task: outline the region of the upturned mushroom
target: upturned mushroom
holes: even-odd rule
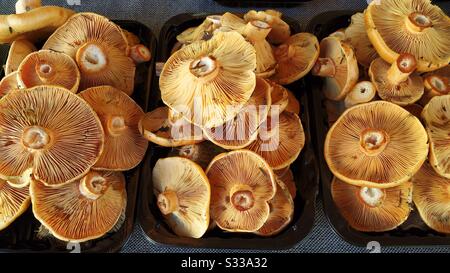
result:
[[[18,68],[21,63],[26,56],[37,50],[35,46],[30,42],[25,39],[19,39],[12,42],[12,43],[10,47],[7,60],[5,66],[4,71],[5,69],[5,75],[8,75],[18,70]]]
[[[130,48],[130,54],[129,54],[132,60],[137,64],[138,64],[150,61],[152,56],[150,51],[147,47],[142,44],[138,44],[133,46]]]
[[[450,65],[446,66],[433,72],[426,73],[423,77],[425,92],[419,102],[421,105],[425,106],[429,101],[432,97],[450,94]]]
[[[21,215],[26,211],[30,204],[29,185],[18,187],[5,180],[0,179],[0,231],[6,228],[10,225]]]
[[[247,22],[255,21],[256,20],[264,22],[268,24],[272,28],[267,37],[268,41],[273,44],[280,44],[288,40],[291,35],[290,27],[282,18],[282,13],[278,11],[273,10],[259,11],[251,10],[244,15],[244,20]]]
[[[350,92],[346,95],[345,100],[345,104],[346,108],[348,108],[358,104],[366,103],[372,101],[376,95],[376,89],[372,82],[368,81],[361,81],[354,86]]]

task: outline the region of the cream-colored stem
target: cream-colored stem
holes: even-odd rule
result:
[[[408,31],[414,33],[422,32],[426,29],[432,26],[432,22],[430,18],[427,16],[423,14],[417,12],[413,12],[409,16],[405,18],[405,24]]]
[[[16,3],[15,7],[16,13],[17,14],[25,13],[26,12],[36,8],[42,6],[41,0],[18,0]]]
[[[415,70],[417,65],[415,57],[413,55],[404,53],[405,54],[400,54],[396,61],[393,63],[387,72],[387,79],[393,84],[399,84],[406,81],[411,73]]]
[[[266,23],[262,21],[252,21],[247,23],[245,27],[243,32],[247,39],[253,42],[264,40],[267,37],[271,30],[271,27]]]
[[[179,209],[179,205],[178,198],[176,192],[168,190],[167,190],[162,193],[159,194],[157,198],[157,204],[162,214],[167,215],[176,211]]]
[[[312,74],[316,76],[325,77],[334,77],[336,72],[336,67],[333,60],[330,58],[319,58],[314,66],[312,70]]]

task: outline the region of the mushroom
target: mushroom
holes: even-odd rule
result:
[[[207,41],[201,41],[189,45],[175,52],[166,62],[161,73],[159,81],[162,99],[165,104],[199,127],[212,128],[223,124],[236,116],[249,99],[255,87],[256,83],[254,71],[256,67],[256,57],[254,48],[239,34],[235,32],[219,32]]]
[[[200,166],[187,159],[179,157],[168,157],[157,161],[153,171],[153,189],[157,199],[157,204],[160,211],[173,232],[179,236],[195,238],[201,238],[208,229],[210,218],[210,207],[211,188],[205,173]]]
[[[30,41],[34,42],[45,38],[66,22],[75,12],[71,10],[60,7],[52,6],[44,6],[42,7],[38,7],[24,13],[7,15],[0,15],[0,44],[11,43],[15,40],[25,38]]]
[[[244,20],[247,22],[256,21],[254,20],[265,22],[270,26],[271,30],[268,35],[267,38],[268,41],[273,44],[280,44],[288,40],[291,34],[290,27],[286,22],[282,20],[282,13],[278,11],[273,10],[259,11],[251,10],[244,15]]]
[[[271,79],[281,85],[286,85],[298,80],[306,75],[313,67],[319,55],[319,43],[315,35],[308,33],[297,33],[289,38],[286,42],[280,45],[274,49],[274,55],[278,64],[277,66],[275,75],[273,75]]]
[[[331,100],[340,100],[344,99],[347,93],[351,91],[353,87],[357,82],[359,75],[359,70],[357,61],[353,50],[351,46],[335,37],[327,37],[322,40],[320,44],[320,56],[312,70],[312,74],[316,76],[324,77],[323,90],[325,97]]]
[[[361,81],[354,86],[350,92],[346,95],[345,100],[345,107],[348,108],[358,104],[366,103],[372,101],[376,95],[376,89],[373,83],[369,81]]]
[[[33,213],[36,218],[50,231],[53,236],[60,240],[80,243],[101,237],[113,228],[119,220],[122,213],[126,205],[126,188],[125,178],[123,174],[119,172],[101,172],[91,171],[83,177],[71,183],[66,184],[56,188],[52,187],[48,187],[39,181],[33,180],[30,185],[30,191]]]
[[[349,184],[342,181],[335,177],[332,182],[331,189],[332,196],[335,204],[338,208],[341,214],[352,228],[359,231],[368,232],[382,232],[392,230],[396,228],[406,221],[411,211],[412,195],[412,183],[408,181],[400,185],[393,187],[384,189],[367,187],[361,187]]]
[[[428,139],[425,129],[417,118],[401,107],[385,101],[377,101],[354,106],[345,111],[329,130],[325,141],[324,150],[325,159],[331,171],[337,178],[353,185],[377,188],[384,188],[395,187],[409,180],[425,161],[428,151]]]
[[[295,199],[297,191],[297,188],[295,182],[293,173],[289,166],[283,169],[274,171],[275,174],[277,175],[278,179],[282,181],[288,190],[293,200],[294,199]]]
[[[299,115],[300,115],[300,103],[295,96],[293,92],[287,89],[286,88],[288,95],[288,105],[286,106],[285,111],[291,112],[296,114]]]
[[[450,190],[450,178],[443,177],[436,173],[430,164],[427,161],[418,172],[414,176],[412,180],[413,184],[413,200],[418,211],[422,219],[428,227],[438,232],[450,234],[450,219],[449,212],[450,200],[449,196]]]
[[[148,142],[140,133],[138,125],[144,113],[140,106],[131,98],[123,92],[111,86],[100,86],[87,89],[79,94],[94,110],[97,114],[102,124],[105,136],[105,143],[103,152],[93,168],[97,170],[122,171],[133,169],[141,162],[147,150]]]
[[[206,171],[211,187],[211,217],[216,223],[218,227],[224,230],[234,232],[254,232],[260,229],[268,219],[270,214],[270,208],[268,201],[272,200],[276,192],[276,179],[272,170],[265,160],[258,155],[248,150],[238,150],[218,155],[214,158],[208,167]]]
[[[0,82],[0,97],[2,97],[4,96],[11,91],[20,89],[17,81],[17,72],[14,72],[4,77]]]
[[[275,170],[283,169],[288,166],[296,160],[304,146],[305,142],[305,136],[300,118],[294,113],[284,111],[279,115],[273,115],[267,118],[266,122],[261,125],[258,131],[258,138],[246,148],[257,153],[264,158],[271,167]]]
[[[413,72],[416,68],[416,60],[412,54],[400,54],[396,62],[391,65],[385,62],[383,59],[379,58],[373,61],[369,69],[369,74],[372,82],[375,86],[378,94],[382,99],[402,106],[414,103],[420,99],[424,92],[424,86],[423,81],[419,74]]]
[[[345,35],[347,35],[345,33],[346,29],[342,28],[334,32],[329,35],[329,37],[335,37],[342,41],[347,39]]]
[[[18,73],[17,77],[18,83],[21,88],[29,88],[42,85],[50,85],[63,87],[74,93],[77,93],[80,81],[80,73],[74,60],[64,53],[60,53],[48,50],[42,50],[30,54],[22,61],[18,69]]]
[[[385,0],[381,1],[373,1],[368,7],[365,12],[365,24],[368,36],[371,42],[380,56],[388,63],[395,63],[401,53],[408,53],[413,55],[417,60],[417,71],[422,72],[431,71],[447,65],[450,61],[450,22],[449,18],[439,7],[432,5],[430,0],[399,1],[395,0]]]
[[[6,228],[11,224],[21,215],[27,210],[30,204],[29,186],[27,185],[23,187],[18,187],[12,184],[5,180],[0,179],[0,231]]]
[[[37,50],[35,46],[33,44],[28,41],[24,39],[20,39],[13,41],[10,47],[7,60],[5,66],[5,75],[8,75],[18,70],[18,68],[20,64],[26,56]]]
[[[177,156],[181,157],[186,158],[196,163],[206,170],[207,167],[214,157],[220,154],[225,152],[226,150],[208,141],[200,142],[202,143],[186,145],[178,147],[174,147],[168,156]]]
[[[271,106],[271,92],[272,88],[267,81],[261,78],[257,77],[255,90],[246,104],[235,118],[220,126],[207,129],[206,127],[203,131],[206,138],[215,144],[225,149],[235,150],[244,148],[254,141],[257,137],[258,128],[265,120]]]
[[[425,106],[429,101],[432,97],[437,96],[446,95],[450,93],[450,66],[449,65],[432,72],[426,73],[423,77],[424,85],[425,89],[425,93],[420,100],[419,103]]]
[[[429,159],[432,166],[437,173],[443,177],[450,178],[450,144],[448,140],[449,139],[450,125],[450,95],[446,95],[442,96],[433,97],[428,104],[424,108],[422,112],[422,116],[425,123],[430,141],[430,148]]]
[[[18,0],[15,5],[16,14],[19,14],[27,12],[31,10],[42,6],[41,0]]]
[[[364,17],[364,13],[355,13],[351,18],[351,22],[350,26],[345,29],[345,41],[349,43],[353,47],[356,58],[359,64],[366,68],[370,66],[371,62],[377,58],[378,58],[378,54],[368,37],[367,32],[365,26]]]
[[[145,46],[141,44],[137,44],[139,45],[135,45],[130,48],[130,56],[133,61],[137,64],[138,64],[150,61],[151,59],[151,53],[149,49]]]
[[[292,221],[294,213],[294,203],[290,193],[286,185],[282,181],[278,179],[277,182],[277,188],[276,193],[272,200],[269,201],[270,211],[269,217],[261,228],[254,233],[261,236],[273,236],[279,233]]]
[[[212,37],[215,30],[221,26],[221,15],[211,15],[206,17],[204,21],[197,27],[188,28],[176,37],[177,41],[183,44],[189,44],[197,41],[204,40],[208,40]]]
[[[95,113],[88,104],[79,97],[64,88],[48,86],[39,86],[34,88],[10,92],[0,100],[0,158],[0,174],[3,179],[23,178],[27,179],[32,175],[36,180],[40,180],[49,186],[57,186],[74,181],[85,175],[97,161],[103,149],[104,137],[100,121]]]
[[[140,39],[133,33],[129,31],[122,28],[123,29],[121,29],[124,36],[125,37],[129,47],[132,47],[141,43]]]
[[[168,114],[174,112],[165,106],[157,108],[151,112],[146,113],[139,123],[139,129],[141,133],[147,140],[164,147],[176,147],[198,143],[204,141],[202,129],[190,123],[180,116],[177,117],[173,117],[174,114]],[[172,118],[168,117],[172,116]]]
[[[272,109],[278,113],[280,113],[284,111],[287,107],[289,103],[289,97],[288,90],[282,86],[278,84],[273,81],[269,81],[269,85],[270,84],[272,88],[271,95],[271,102],[272,100],[271,109]]]
[[[129,95],[133,93],[134,86],[135,64],[128,56],[128,46],[127,41],[120,27],[115,24],[108,19],[100,15],[92,13],[78,13],[70,18],[67,22],[52,34],[42,48],[64,53],[76,60],[81,73],[80,90],[103,85],[109,85],[121,90]]]

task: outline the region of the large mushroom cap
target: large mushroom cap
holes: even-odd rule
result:
[[[66,184],[56,188],[46,186],[41,182],[33,180],[30,185],[30,190],[33,212],[36,218],[57,238],[64,241],[78,242],[82,242],[98,238],[102,236],[112,229],[118,221],[126,205],[126,197],[125,178],[123,174],[119,172],[99,172],[91,171],[81,179],[71,183]]]
[[[336,121],[327,134],[324,150],[325,158],[330,169],[337,178],[351,184],[368,187],[385,188],[396,186],[410,179],[419,168],[425,160],[428,152],[428,138],[425,130],[418,119],[400,106],[384,101],[377,101],[354,106],[343,113],[341,117]]]
[[[194,124],[201,127],[212,128],[220,125],[235,117],[253,93],[256,83],[254,71],[256,67],[256,57],[254,48],[237,32],[219,32],[207,41],[200,41],[187,46],[174,53],[165,64],[159,79],[162,98],[166,105],[183,115]]]
[[[48,50],[42,50],[30,54],[22,61],[18,69],[18,84],[23,88],[29,88],[41,85],[50,85],[63,87],[76,94],[78,90],[80,79],[80,73],[74,60],[69,56],[65,54]]]
[[[218,155],[209,165],[206,172],[211,185],[211,217],[221,229],[229,231],[242,232],[254,232],[261,228],[269,217],[270,212],[270,208],[267,202],[273,198],[276,192],[276,183],[273,171],[267,163],[258,155],[250,151],[244,150],[240,150]]]
[[[258,138],[246,148],[255,152],[264,158],[273,169],[276,170],[282,169],[288,166],[296,160],[304,146],[305,142],[305,134],[299,117],[293,113],[284,111],[279,116],[273,115],[267,118],[266,122],[262,124],[258,131]]]
[[[450,179],[443,177],[436,173],[427,161],[418,172],[414,176],[412,180],[413,182],[413,200],[423,221],[432,229],[444,233],[450,233]]]
[[[389,63],[394,63],[400,53],[408,53],[414,55],[417,60],[417,70],[421,72],[434,70],[447,65],[450,61],[450,19],[439,7],[432,5],[430,0],[408,0],[404,1],[390,0],[385,0],[381,1],[373,1],[365,11],[365,24],[369,38],[380,56]]]
[[[0,179],[0,231],[6,228],[18,218],[22,214],[26,211],[30,203],[29,186],[27,185],[23,187],[16,187],[9,183],[8,181]]]
[[[153,184],[154,192],[157,197],[157,203],[160,210],[173,232],[180,236],[186,237],[199,238],[207,231],[209,224],[210,217],[209,212],[211,189],[207,178],[200,166],[187,159],[179,157],[168,157],[170,158],[159,159],[156,164],[153,170]]]
[[[319,43],[315,35],[308,33],[297,33],[289,38],[286,42],[274,49],[274,55],[278,63],[275,75],[273,75],[271,79],[276,82],[283,85],[289,84],[305,76],[313,67],[319,55]]]
[[[25,57],[37,50],[35,46],[30,42],[25,39],[18,39],[20,40],[15,40],[11,45],[9,51],[7,60],[5,66],[5,75],[9,75],[13,72],[17,71],[20,64]]]
[[[204,141],[197,144],[186,145],[178,147],[173,148],[169,155],[170,156],[177,156],[186,158],[193,161],[199,165],[205,170],[209,164],[215,156],[225,152],[226,150],[208,141]]]
[[[430,150],[429,159],[432,166],[438,174],[447,178],[450,178],[450,145],[449,141],[450,123],[450,95],[446,95],[444,96],[438,96],[433,98],[423,109],[422,116],[425,123],[430,141]]]
[[[64,53],[75,59],[79,67],[81,74],[80,90],[96,86],[105,85],[109,85],[121,90],[130,95],[133,91],[134,85],[135,65],[131,58],[127,56],[128,46],[127,41],[120,27],[115,24],[108,19],[100,15],[92,13],[79,13],[73,16],[48,39],[43,48],[59,52]]]
[[[17,81],[17,72],[14,72],[4,77],[0,82],[0,97],[2,97],[4,96],[11,91],[20,89],[19,88],[19,85]]]
[[[144,156],[148,146],[148,142],[145,138],[141,136],[138,125],[144,113],[139,105],[125,93],[111,86],[101,86],[87,89],[79,94],[94,110],[97,114],[102,124],[105,136],[105,143],[103,151],[100,157],[93,167],[95,169],[117,171],[122,171],[131,169],[135,167],[140,163]]]
[[[380,232],[392,230],[401,225],[408,217],[411,211],[412,193],[412,184],[410,181],[398,186],[384,189],[365,187],[360,187],[346,183],[334,177],[331,188],[333,199],[341,214],[347,221],[350,226],[357,230],[365,232]]]
[[[0,174],[4,177],[19,177],[31,173],[35,179],[43,181],[47,185],[59,185],[73,181],[83,176],[97,161],[103,149],[104,136],[100,121],[90,106],[78,96],[63,88],[47,86],[40,86],[29,89],[11,92],[0,101]]]
[[[288,40],[291,34],[290,27],[287,23],[282,20],[282,13],[274,10],[259,11],[251,10],[244,15],[244,21],[248,22],[256,20],[262,21],[268,24],[271,28],[271,30],[267,37],[268,41],[274,44],[280,44]]]

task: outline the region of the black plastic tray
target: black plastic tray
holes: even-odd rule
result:
[[[320,78],[311,76],[308,80],[308,89],[312,91],[313,108],[314,132],[316,133],[314,142],[320,163],[321,183],[322,196],[325,210],[328,220],[335,232],[348,242],[355,245],[363,246],[367,246],[368,242],[376,241],[385,246],[397,246],[450,245],[450,237],[433,231],[426,226],[421,219],[417,211],[413,210],[407,221],[402,225],[396,229],[388,232],[376,233],[372,233],[362,232],[355,230],[348,225],[346,220],[342,217],[332,198],[331,191],[331,183],[333,176],[326,163],[323,152],[324,150],[323,146],[328,129],[327,114],[323,103],[324,99],[321,90],[321,82]],[[320,40],[333,32],[349,25],[351,16],[358,11],[330,11],[316,16],[309,24],[307,31],[314,33]]]
[[[31,207],[11,225],[6,229],[0,232],[0,252],[70,252],[77,249],[73,245],[69,245],[65,242],[52,238],[40,239],[36,237],[36,231],[40,228],[40,223],[34,218]],[[141,165],[125,173],[127,184],[126,188],[127,192],[127,199],[126,218],[121,228],[116,232],[106,235],[101,238],[80,244],[80,253],[93,252],[118,252],[127,241],[133,229],[135,219],[139,177]],[[156,45],[156,40],[151,30],[146,26],[136,21],[128,21],[118,20],[114,22],[123,28],[135,34],[141,39],[142,43],[150,49],[152,54],[152,61],[138,66],[136,70],[136,82],[135,91],[132,98],[147,112],[149,100],[155,61]],[[4,63],[6,62],[9,46],[3,45],[0,48],[0,60]],[[1,69],[0,78],[5,73]],[[151,153],[149,148],[147,153]]]
[[[245,234],[227,233],[216,230],[209,232],[201,239],[182,238],[175,235],[165,223],[157,206],[153,192],[152,175],[151,171],[154,165],[159,158],[167,156],[169,149],[152,145],[152,155],[148,155],[145,159],[141,175],[141,195],[139,215],[140,224],[149,241],[157,245],[200,248],[241,249],[286,249],[296,246],[311,230],[314,222],[315,208],[315,202],[318,191],[318,168],[315,158],[311,141],[308,95],[303,81],[299,81],[287,87],[295,93],[301,104],[301,118],[306,136],[306,144],[300,156],[292,165],[298,192],[295,202],[295,209],[293,221],[283,232],[276,236],[268,238],[264,238],[251,234]],[[170,19],[161,30],[159,47],[158,62],[163,62],[169,58],[172,47],[176,41],[176,36],[184,30],[190,27],[199,25],[208,14],[181,14]],[[162,105],[159,96],[160,92],[155,79],[153,107]],[[301,30],[298,24],[288,18],[284,18],[291,27],[295,34]]]
[[[296,6],[302,3],[312,1],[310,0],[213,0],[215,1],[222,5],[226,6],[235,7],[276,7],[280,8],[283,7],[287,7],[285,8]]]

